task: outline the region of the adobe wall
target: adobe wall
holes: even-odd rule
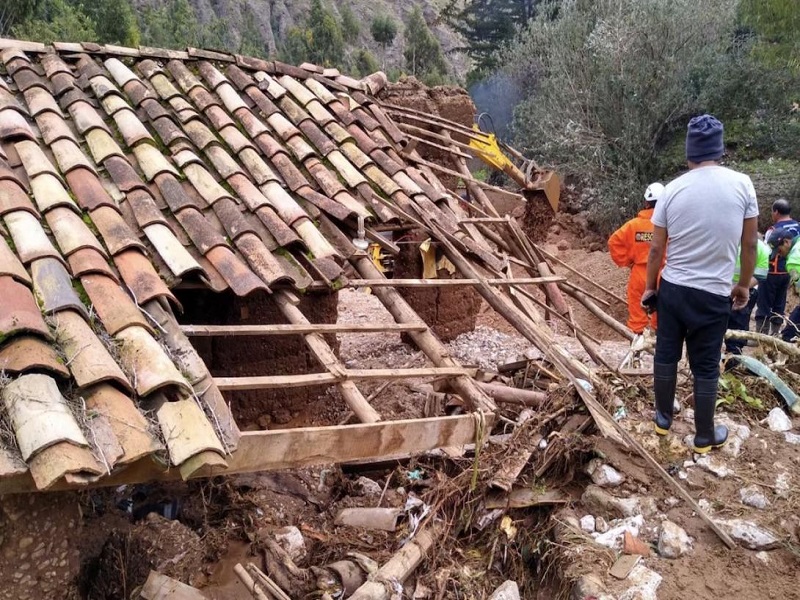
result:
[[[256,376],[300,374],[324,371],[309,350],[301,336],[189,337],[192,343],[208,366],[213,376]],[[263,293],[255,293],[242,299],[229,292],[218,294],[208,290],[178,290],[176,295],[184,307],[184,313],[176,316],[181,324],[235,325],[288,323],[270,296]],[[287,411],[297,410],[310,400],[315,399],[324,392],[325,387],[224,392],[240,428],[257,423],[265,415],[280,423]],[[302,296],[298,307],[312,323],[335,323],[338,315],[338,294],[310,293]],[[339,345],[335,334],[325,337],[338,356]]]

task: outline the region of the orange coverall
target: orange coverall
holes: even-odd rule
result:
[[[611,258],[619,267],[627,267],[631,268],[627,291],[628,310],[629,316],[627,325],[634,333],[641,334],[649,322],[654,329],[656,328],[656,318],[655,314],[649,316],[641,306],[640,302],[646,286],[646,267],[654,228],[651,219],[654,209],[650,208],[639,211],[638,216],[630,220],[612,234],[608,241],[608,245]]]

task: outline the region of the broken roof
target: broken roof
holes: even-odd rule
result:
[[[302,291],[317,282],[335,289],[344,281],[342,264],[356,252],[351,240],[361,218],[369,225],[424,216],[455,232],[454,198],[426,166],[410,166],[402,154],[408,140],[373,97],[387,80],[379,73],[360,81],[311,65],[297,66],[189,48],[187,52],[79,44],[42,44],[0,38],[3,76],[0,80],[0,392],[6,415],[0,452],[0,477],[29,471],[40,490],[64,478],[70,483],[90,482],[154,452],[187,476],[207,466],[224,467],[226,454],[236,448],[239,432],[208,370],[178,327],[170,307],[179,305],[170,289],[187,280],[241,296],[286,285]]]

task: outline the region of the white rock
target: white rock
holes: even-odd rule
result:
[[[800,435],[789,432],[787,432],[783,435],[785,435],[785,441],[790,444],[800,444]]]
[[[661,525],[658,541],[658,551],[660,555],[666,558],[677,558],[691,551],[692,547],[692,540],[682,528],[668,520],[664,520]]]
[[[704,470],[722,479],[727,477],[734,472],[719,460],[709,455],[701,455],[696,461],[696,465],[700,467]]]
[[[669,496],[671,497],[666,498],[664,502],[666,506],[670,508],[674,508],[676,506],[680,503],[679,499],[673,496]]]
[[[770,560],[769,555],[766,551],[761,551],[755,554],[755,558],[764,564],[769,564]]]
[[[657,600],[657,590],[662,580],[661,575],[649,569],[640,563],[633,570],[625,582],[630,586],[618,596],[618,600]]]
[[[635,537],[639,537],[639,532],[644,523],[644,519],[641,514],[635,516],[619,520],[615,520],[610,523],[611,527],[604,533],[591,535],[598,544],[617,550],[621,550],[623,545],[623,536],[626,531],[630,531]]]
[[[684,411],[683,416],[683,417],[686,421],[693,422],[694,420],[694,413],[695,415],[694,409],[690,408],[688,408]]]
[[[277,530],[273,534],[275,539],[287,554],[296,562],[301,561],[306,555],[306,548],[304,539],[299,529],[294,526],[288,526]]]
[[[749,521],[741,519],[731,519],[729,520],[717,520],[716,523],[727,531],[731,537],[742,545],[742,546],[751,550],[770,550],[780,546],[780,541],[776,534]]]
[[[679,400],[675,399],[674,398],[673,406],[673,410],[674,414],[678,414],[682,411],[682,406]]]
[[[778,432],[784,432],[790,430],[792,426],[792,422],[781,407],[775,407],[770,411],[766,421],[771,431]]]
[[[727,442],[721,449],[722,454],[733,457],[738,457],[745,442],[751,436],[751,429],[746,425],[737,423],[727,416],[722,416],[717,420],[719,424],[725,425],[728,428],[729,434]]]
[[[610,528],[608,522],[602,517],[595,517],[595,531],[599,533],[603,533],[607,532]]]
[[[515,581],[508,580],[499,586],[492,594],[489,598],[489,600],[520,600],[520,594],[518,586]]]
[[[769,503],[765,495],[761,491],[759,487],[755,485],[750,485],[739,490],[740,498],[743,504],[760,509],[763,509],[767,507]]]
[[[595,467],[590,474],[593,483],[602,487],[616,487],[625,481],[625,477],[612,467],[606,464],[600,464]]]
[[[581,498],[582,502],[587,509],[596,515],[614,516],[623,518],[633,516],[641,512],[639,498],[635,497],[625,498],[619,498],[611,494],[600,487],[595,485],[588,485]]]
[[[781,472],[776,476],[775,485],[775,494],[780,498],[788,498],[790,493],[791,487],[791,475],[787,472]]]
[[[378,496],[382,493],[383,489],[377,482],[369,478],[361,476],[355,481],[355,486],[366,496]]]
[[[704,513],[709,514],[713,512],[711,503],[705,498],[701,498],[697,503],[698,505]]]
[[[592,515],[586,515],[580,519],[580,529],[588,533],[594,533],[596,526],[596,518]]]

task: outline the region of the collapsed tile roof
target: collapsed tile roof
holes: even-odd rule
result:
[[[335,288],[343,279],[342,265],[356,251],[350,239],[360,217],[368,223],[396,221],[405,214],[434,219],[452,231],[456,226],[454,199],[427,167],[409,165],[402,154],[407,139],[373,97],[386,82],[381,73],[360,81],[309,64],[298,67],[234,55],[191,49],[186,52],[78,44],[43,44],[0,39],[4,77],[0,77],[0,404],[0,477],[28,471],[41,490],[64,478],[71,482],[92,481],[153,452],[188,476],[203,464],[224,466],[226,454],[235,449],[239,432],[207,369],[177,325],[170,306],[178,306],[171,289],[185,280],[242,296],[284,285],[301,290],[320,280]]]

